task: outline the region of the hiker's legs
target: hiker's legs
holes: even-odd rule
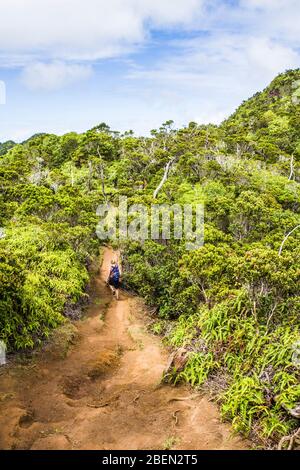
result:
[[[117,301],[119,298],[119,283],[112,280],[113,281],[109,281],[109,284],[108,284],[114,296],[115,294],[116,296]]]
[[[113,294],[115,293],[115,289],[110,283],[109,286]]]

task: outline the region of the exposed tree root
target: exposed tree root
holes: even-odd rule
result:
[[[298,430],[296,432],[289,436],[284,436],[280,441],[278,445],[278,450],[293,450],[295,445],[296,444],[300,444],[300,428],[298,428]],[[287,447],[286,445],[287,443]]]
[[[194,394],[196,395],[191,395],[187,397],[175,397],[171,398],[166,402],[168,403],[174,401],[182,401],[191,400],[201,396],[201,394]]]
[[[175,421],[175,425],[179,424],[178,423],[178,419],[177,412],[178,414],[180,410],[179,409],[175,411],[172,415],[172,417],[173,417]]]

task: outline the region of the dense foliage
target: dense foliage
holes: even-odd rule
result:
[[[13,141],[7,141],[3,143],[0,142],[0,155],[3,155],[7,153],[15,144]]]
[[[283,238],[299,224],[300,196],[300,69],[278,76],[267,89],[246,102],[222,126],[190,124],[185,128],[176,131],[171,120],[151,132],[151,137],[135,137],[131,131],[122,135],[101,124],[83,134],[70,133],[60,137],[47,134],[37,135],[20,145],[15,145],[0,158],[0,223],[5,232],[0,241],[1,282],[0,313],[0,336],[12,349],[30,346],[63,320],[66,306],[77,301],[83,294],[88,278],[88,265],[100,246],[95,234],[97,221],[96,208],[102,202],[117,202],[119,195],[126,195],[131,203],[143,203],[148,207],[153,203],[181,204],[203,202],[205,206],[205,244],[195,251],[185,251],[185,240],[155,240],[122,242],[125,273],[124,284],[144,297],[158,314],[153,330],[164,334],[169,345],[186,348],[189,354],[185,370],[171,374],[171,380],[188,382],[196,386],[210,384],[220,402],[223,415],[233,421],[234,428],[274,443],[297,426],[297,420],[288,412],[300,401],[299,368],[293,359],[299,341],[300,273],[300,230],[295,230],[287,239],[280,254]],[[169,165],[166,180],[158,193],[154,193]]]

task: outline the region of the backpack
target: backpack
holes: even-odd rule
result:
[[[116,265],[117,266],[113,266],[111,274],[111,278],[116,281],[119,281],[120,276],[120,272],[118,266]]]

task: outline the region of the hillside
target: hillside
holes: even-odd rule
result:
[[[15,144],[16,146],[15,142],[14,142],[10,140],[2,143],[0,141],[0,155],[5,155]]]
[[[221,127],[228,151],[236,152],[241,156],[259,159],[268,163],[278,163],[279,168],[289,174],[291,156],[293,155],[299,170],[300,150],[300,68],[277,76],[263,92],[255,94],[252,98],[242,104],[232,116],[223,123]]]
[[[300,132],[299,69],[277,77],[267,89],[247,101],[221,126],[191,124],[177,131],[170,120],[151,133],[151,137],[136,137],[130,132],[123,134],[113,131],[103,123],[82,134],[70,133],[63,136],[40,134],[10,149],[0,160],[0,225],[4,230],[0,243],[0,337],[11,351],[33,348],[68,318],[76,318],[85,297],[92,262],[99,253],[101,242],[96,235],[98,205],[107,202],[117,203],[120,195],[127,195],[129,204],[143,204],[149,208],[152,203],[185,204],[205,203],[205,242],[202,248],[186,252],[184,239],[133,241],[128,239],[120,244],[124,268],[124,287],[140,294],[155,313],[153,332],[164,336],[166,343],[175,349],[184,348],[188,358],[184,369],[170,374],[166,379],[172,382],[187,382],[210,391],[219,403],[223,417],[232,421],[233,427],[267,448],[276,446],[282,437],[295,431],[298,425],[295,411],[300,402],[299,368],[295,356],[299,348],[300,266],[300,230],[295,230],[287,239],[280,254],[280,248],[285,236],[300,224]],[[165,183],[159,187],[165,173]]]

